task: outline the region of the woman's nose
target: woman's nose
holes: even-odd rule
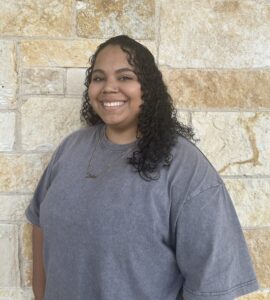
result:
[[[119,88],[118,90],[118,84],[116,80],[112,79],[107,79],[109,80],[106,80],[103,90],[104,93],[113,93],[118,92]]]

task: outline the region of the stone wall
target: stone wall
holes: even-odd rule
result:
[[[162,71],[183,121],[192,124],[200,141],[198,144],[223,177],[233,198],[252,256],[262,290],[242,299],[270,299],[270,86],[270,2],[266,0],[126,0],[111,1],[85,0],[80,1],[70,0],[0,0],[0,214],[0,299],[31,299],[31,228],[23,214],[39,178],[53,150],[63,137],[80,126],[79,114],[85,69],[89,58],[98,44],[110,36],[125,33],[143,42],[153,53]]]

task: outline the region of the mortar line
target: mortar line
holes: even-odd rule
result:
[[[161,5],[160,0],[157,0],[156,3],[155,9],[156,17],[155,32],[156,38],[155,37],[156,44],[156,48],[157,56],[156,58],[157,66],[159,66],[159,61],[160,43],[160,35],[161,19],[160,20]]]

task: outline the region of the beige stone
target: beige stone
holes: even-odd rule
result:
[[[237,298],[237,299],[242,300],[269,300],[270,298],[270,292],[268,291],[257,291],[259,292],[255,292],[248,295]]]
[[[93,54],[100,43],[104,42],[104,40],[99,40],[95,39],[93,40],[68,40],[64,41],[60,40],[25,40],[20,42],[20,51],[22,58],[22,65],[25,67],[68,67],[72,68],[89,67],[89,59]],[[145,41],[139,41],[147,47],[151,51],[155,58],[157,57],[157,51],[156,47],[155,42],[147,40]]]
[[[24,102],[21,109],[22,137],[22,148],[25,150],[43,150],[54,149],[65,136],[80,127],[80,117],[81,99],[67,98],[37,98],[33,97]]]
[[[253,113],[249,112],[244,113],[234,112],[197,112],[192,114],[192,123],[195,129],[196,135],[200,140],[198,145],[222,175],[270,175],[270,125],[269,119],[270,117],[270,112]]]
[[[22,273],[21,277],[22,281],[22,287],[27,288],[31,288],[32,284],[32,263],[24,263],[21,268],[22,269]],[[30,299],[29,297],[28,300]]]
[[[14,42],[8,41],[0,40],[0,62],[1,60],[0,67],[0,108],[15,108],[15,98],[17,86],[16,58],[16,51]],[[1,25],[1,20],[0,23]]]
[[[237,0],[233,1],[229,0],[204,0],[200,1],[190,0],[175,0],[169,1],[161,0],[160,54],[159,59],[159,63],[181,68],[234,68],[257,67],[264,67],[270,65],[270,16],[270,5],[269,1],[257,1],[249,0],[243,1]]]
[[[88,66],[88,62],[90,57],[96,49],[98,45],[103,41],[101,40],[35,40],[25,40],[20,43],[20,51],[22,58],[22,63],[24,67],[84,67]]]
[[[15,287],[19,286],[20,282],[19,273],[18,247],[18,231],[16,225],[0,224],[0,254],[1,252],[0,261],[0,287]]]
[[[1,205],[0,214],[0,221],[21,221],[25,220],[24,212],[30,200],[31,196],[29,195],[17,195],[19,194],[13,195],[1,195],[0,193],[0,207]]]
[[[19,193],[21,192],[32,193],[34,190],[41,175],[51,156],[51,153],[44,153],[34,154],[30,153],[26,154],[8,154],[0,153],[0,192],[6,193],[11,192],[15,192]]]
[[[245,230],[245,235],[253,261],[255,269],[259,282],[261,288],[269,288],[270,284],[270,228],[263,228],[261,229],[249,230]]]
[[[23,300],[35,300],[34,297],[33,293],[32,288],[24,288],[22,291],[22,295],[20,299]]]
[[[242,226],[247,227],[270,226],[270,179],[259,179],[253,178],[251,179],[247,178],[245,179],[225,179],[225,182],[233,201],[238,215]]]
[[[151,52],[155,59],[158,65],[157,57],[157,53],[158,47],[155,41],[147,40],[137,40],[138,42],[142,44]]]
[[[30,0],[10,0],[1,2],[0,20],[0,34],[7,36],[39,36],[62,37],[70,36],[72,31],[72,10],[73,0],[59,0],[55,1],[47,0],[40,1]]]
[[[59,95],[64,94],[64,79],[65,73],[63,69],[25,69],[22,73],[22,79],[21,94],[55,94]]]
[[[177,106],[181,108],[252,108],[257,109],[270,107],[270,72],[266,69],[256,70],[207,70],[185,69],[172,69],[164,67],[163,66],[162,71],[165,80],[168,85],[171,94]]]
[[[77,1],[77,35],[84,37],[109,37],[121,34],[131,35],[135,38],[154,39],[155,9],[155,0],[142,0],[136,1],[126,0],[112,1],[84,0],[82,1]]]
[[[190,114],[189,112],[185,112],[178,110],[177,111],[177,117],[178,121],[184,124],[185,125],[191,126],[189,125],[191,125],[191,121]]]
[[[15,140],[15,113],[11,112],[5,112],[1,113],[0,111],[0,151],[11,151],[13,148]]]
[[[11,287],[4,288],[0,287],[0,299],[7,300],[34,300],[34,298],[30,295],[32,294],[30,290],[31,289],[23,289]]]
[[[22,224],[21,227],[21,234],[20,232],[21,238],[21,249],[22,259],[25,261],[31,261],[32,259],[32,224],[28,224],[30,223],[26,224]]]
[[[73,95],[82,96],[83,93],[86,88],[84,85],[84,83],[86,76],[86,69],[84,68],[79,69],[77,68],[67,69],[67,80],[66,93],[69,95]]]

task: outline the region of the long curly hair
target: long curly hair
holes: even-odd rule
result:
[[[86,89],[83,95],[83,102],[81,112],[81,118],[85,120],[88,125],[94,125],[104,123],[102,119],[97,115],[90,104],[88,92],[88,87],[91,82],[93,69],[95,65],[96,59],[101,50],[110,45],[114,45],[119,46],[127,55],[127,59],[129,63],[134,69],[136,75],[141,86],[142,98],[143,103],[138,118],[138,131],[140,135],[138,139],[137,148],[127,160],[138,172],[143,179],[148,180],[159,179],[159,169],[163,166],[169,166],[172,160],[171,151],[176,142],[179,135],[193,141],[194,134],[192,128],[178,121],[176,111],[171,97],[168,92],[161,73],[156,64],[153,56],[147,48],[133,39],[125,35],[121,35],[109,39],[100,45],[90,59],[90,67],[87,69],[85,83]]]

